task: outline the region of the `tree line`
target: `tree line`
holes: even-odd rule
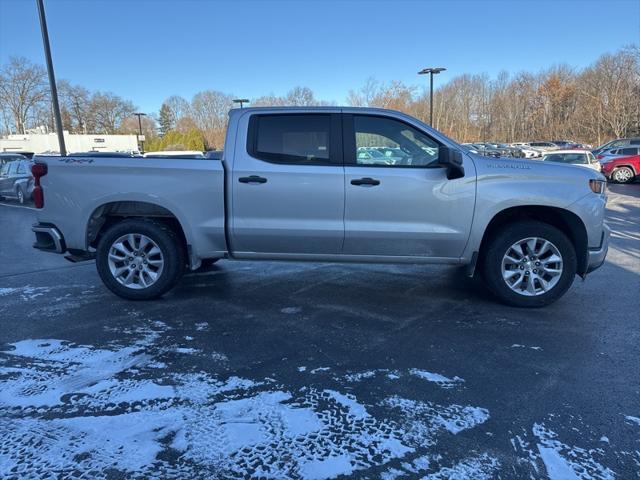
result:
[[[640,135],[640,47],[630,46],[613,53],[604,54],[586,68],[579,70],[566,65],[558,65],[537,73],[525,72],[514,74],[502,72],[494,79],[485,74],[462,74],[435,88],[433,126],[460,142],[479,141],[513,142],[517,141],[568,139],[597,145],[611,138]],[[142,117],[143,132],[147,139],[147,149],[222,149],[224,142],[228,112],[234,105],[234,95],[214,90],[206,90],[198,93],[190,100],[174,95],[165,99],[158,113]],[[46,69],[24,58],[12,57],[0,70],[0,112],[2,133],[24,133],[36,129],[54,131]],[[132,102],[110,92],[94,92],[62,79],[58,84],[63,128],[73,133],[112,134],[138,134],[138,119],[133,114],[137,108]],[[429,122],[429,93],[426,88],[397,81],[381,84],[371,77],[361,88],[349,91],[346,101],[347,105],[389,108],[405,112],[424,121]],[[311,106],[337,104],[317,99],[310,88],[298,86],[282,96],[270,94],[251,100],[251,106]]]

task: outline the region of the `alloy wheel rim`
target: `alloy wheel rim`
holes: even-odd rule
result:
[[[24,195],[20,189],[18,192],[18,198],[20,204],[24,203]]]
[[[616,180],[623,182],[625,182],[629,180],[631,176],[629,170],[624,168],[616,171]]]
[[[108,266],[113,277],[123,286],[133,289],[141,289],[148,288],[157,282],[162,273],[164,266],[164,256],[157,243],[146,235],[135,233],[131,233],[120,237],[111,244],[108,255]]]
[[[563,271],[563,259],[559,249],[551,242],[541,237],[529,237],[520,240],[511,245],[504,254],[501,264],[502,277],[507,286],[517,294],[525,296],[538,296],[544,294],[554,288],[560,279]]]

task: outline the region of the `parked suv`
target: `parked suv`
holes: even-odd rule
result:
[[[622,147],[605,150],[599,153],[596,157],[601,164],[604,164],[610,161],[618,158],[632,156],[640,154],[640,146],[636,147],[630,146]]]
[[[20,204],[24,204],[27,200],[31,200],[34,186],[33,179],[31,172],[31,167],[34,163],[22,156],[22,159],[11,160],[3,164],[0,170],[0,197],[9,196],[17,198]]]
[[[639,155],[616,158],[602,165],[602,173],[610,180],[620,183],[628,183],[634,180],[640,173],[640,155]]]
[[[606,143],[598,147],[591,152],[596,156],[604,151],[609,150],[613,148],[628,147],[634,147],[632,146],[640,147],[640,137],[635,137],[633,138],[628,138],[616,139]]]

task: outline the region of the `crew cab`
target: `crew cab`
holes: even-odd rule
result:
[[[556,301],[568,290],[577,274],[583,277],[604,263],[610,232],[603,218],[606,200],[605,177],[594,171],[570,166],[515,159],[503,160],[475,155],[431,127],[401,112],[370,108],[313,107],[231,109],[222,159],[41,157],[36,160],[34,198],[38,213],[35,248],[65,254],[73,261],[95,258],[99,275],[109,289],[123,298],[138,300],[157,298],[174,286],[184,272],[221,259],[388,263],[432,263],[465,266],[469,275],[481,272],[488,288],[506,304],[535,308]],[[383,162],[372,163],[357,152],[377,147],[393,148],[398,153]]]

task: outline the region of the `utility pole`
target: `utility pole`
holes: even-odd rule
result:
[[[54,71],[49,40],[44,7],[43,0],[36,0],[39,14],[40,24],[44,47],[49,81],[50,85],[52,104],[59,145],[60,156],[66,156],[66,150],[58,97]]]
[[[139,125],[139,132],[138,139],[140,143],[140,153],[144,153],[144,144],[145,138],[142,132],[141,118],[142,116],[146,116],[146,114],[141,112],[137,112],[133,115],[137,116]]]
[[[417,73],[420,75],[426,74],[430,75],[430,118],[429,122],[430,126],[433,126],[433,75],[441,72],[446,70],[446,68],[440,67],[431,67],[429,68],[425,68]]]

